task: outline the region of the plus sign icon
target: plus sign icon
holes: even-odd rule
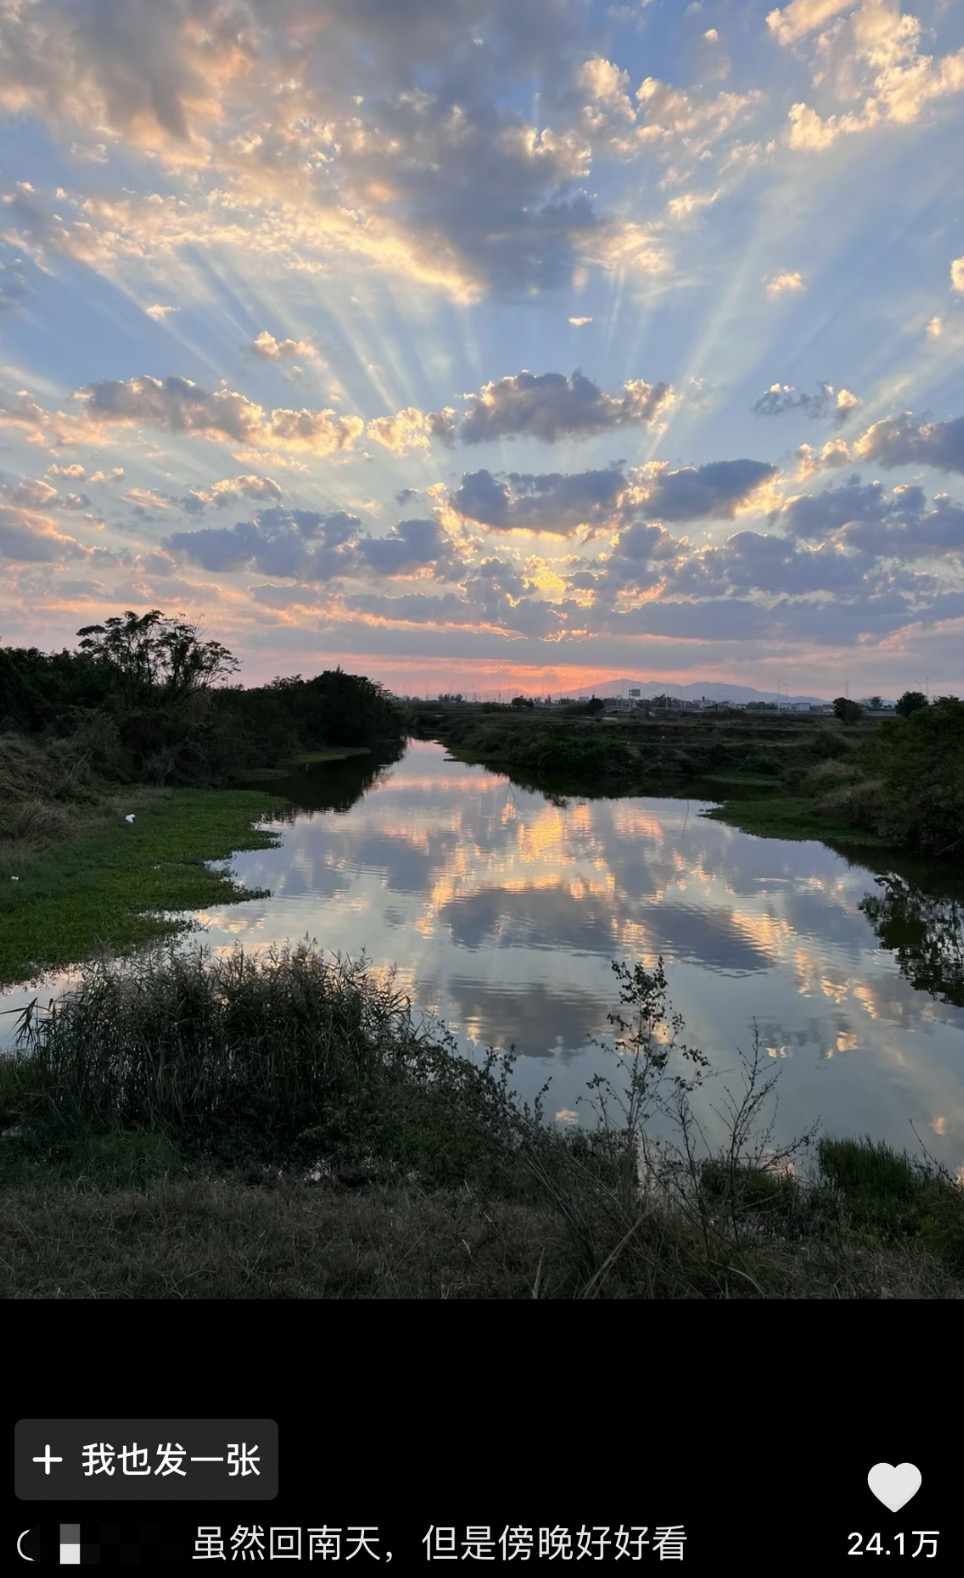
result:
[[[17,1498],[27,1501],[50,1500],[142,1501],[147,1500],[272,1500],[278,1494],[278,1427],[274,1420],[150,1419],[22,1420],[15,1427],[15,1487]]]
[[[50,1444],[46,1444],[44,1450],[44,1455],[32,1458],[33,1463],[43,1463],[45,1474],[49,1476],[52,1464],[57,1463],[61,1463],[64,1461],[62,1457],[56,1457],[51,1454]]]

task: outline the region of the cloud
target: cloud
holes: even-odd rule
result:
[[[527,474],[511,473],[499,481],[487,470],[464,474],[460,488],[450,496],[453,507],[463,516],[498,531],[525,530],[567,536],[586,526],[600,527],[610,522],[627,481],[619,468],[572,474]]]
[[[18,484],[12,495],[13,502],[31,508],[42,508],[49,502],[57,497],[57,489],[39,479],[33,480],[24,479]]]
[[[767,294],[771,299],[788,291],[794,292],[805,289],[801,276],[799,272],[782,271],[765,281]]]
[[[0,74],[0,102],[7,111],[40,113],[55,125],[71,122],[97,126],[112,125],[136,141],[161,134],[179,142],[188,139],[191,108],[199,115],[212,98],[201,68],[201,49],[192,50],[184,32],[185,11],[176,0],[174,11],[137,5],[126,26],[119,27],[114,16],[91,0],[84,0],[67,13],[49,0],[37,4],[4,8],[2,34],[4,68]]]
[[[899,485],[888,491],[879,481],[864,483],[856,476],[842,486],[824,488],[822,492],[793,499],[771,517],[792,539],[814,540],[838,548],[855,549],[872,559],[910,559],[964,553],[964,508],[945,494],[937,494],[929,509],[923,489],[915,484]]]
[[[665,462],[652,463],[642,469],[638,498],[647,515],[655,520],[678,521],[707,517],[732,518],[740,507],[748,504],[761,489],[777,475],[778,466],[748,459],[709,463],[699,467],[686,467],[670,472]]]
[[[400,520],[385,538],[371,538],[363,534],[359,517],[343,512],[330,513],[274,508],[261,511],[250,521],[242,521],[229,528],[208,528],[171,534],[163,543],[172,555],[217,573],[245,570],[312,583],[353,576],[404,576],[431,570],[437,579],[458,579],[464,568],[448,535],[434,519]]]
[[[468,396],[469,406],[458,433],[463,443],[476,443],[527,434],[548,443],[567,436],[589,436],[630,425],[651,425],[675,398],[668,383],[648,384],[641,380],[627,381],[620,396],[608,395],[577,369],[570,377],[556,373],[536,375],[526,371],[484,385],[480,394]]]
[[[390,577],[410,574],[433,567],[440,578],[450,578],[462,572],[462,566],[451,559],[452,543],[438,523],[432,519],[412,519],[398,521],[387,538],[364,538],[356,545],[361,562],[379,575]]]
[[[303,408],[299,411],[281,408],[271,411],[269,421],[262,430],[260,441],[268,445],[275,444],[323,455],[352,448],[354,441],[363,431],[364,425],[360,418],[350,416],[342,417],[330,409],[315,411]]]
[[[818,450],[805,443],[798,446],[795,452],[798,460],[797,480],[803,480],[821,470],[837,468],[852,464],[850,447],[844,440],[836,439],[827,442]]]
[[[658,150],[662,144],[670,156],[679,153],[679,143],[697,158],[708,148],[716,146],[728,131],[763,103],[765,96],[761,90],[751,90],[745,94],[722,92],[712,99],[693,94],[648,76],[635,93],[639,108],[635,141],[637,149]]]
[[[767,26],[781,44],[788,44],[794,42],[853,4],[853,0],[792,0],[792,3],[782,9],[774,9],[766,17]]]
[[[264,361],[296,361],[317,358],[318,354],[317,349],[308,341],[288,338],[279,341],[267,331],[263,331],[244,349]]]
[[[869,519],[855,521],[844,528],[843,537],[847,543],[879,556],[910,560],[918,558],[943,558],[948,555],[964,556],[964,508],[945,494],[935,496],[933,509],[925,509],[920,489],[906,490],[914,496],[905,504],[898,489],[884,521]]]
[[[773,517],[793,537],[822,539],[856,521],[884,519],[889,505],[883,486],[878,480],[864,485],[857,476],[840,487],[827,486],[820,494],[802,495],[789,501]]]
[[[70,398],[81,405],[88,420],[94,423],[152,427],[173,433],[265,446],[277,445],[324,454],[350,448],[365,424],[357,417],[342,417],[330,409],[317,411],[276,408],[266,415],[261,406],[228,389],[207,392],[188,379],[173,377],[162,379],[144,376],[121,381],[113,380],[88,385],[74,392]]]
[[[158,303],[145,307],[144,311],[146,315],[156,321],[163,321],[165,317],[180,310],[180,308],[174,305]]]
[[[207,437],[248,441],[260,428],[261,408],[239,394],[226,391],[205,392],[190,380],[178,377],[156,378],[145,376],[122,381],[112,380],[87,385],[72,394],[71,399],[81,405],[92,422],[154,427],[173,433],[187,433]]]
[[[246,474],[232,478],[219,480],[206,488],[192,489],[186,497],[181,500],[182,507],[190,513],[200,513],[208,504],[222,509],[242,496],[266,499],[282,497],[282,489],[272,478],[250,474]]]
[[[572,325],[578,327],[587,325],[593,321],[592,317],[584,316],[570,316],[567,321]]]
[[[930,102],[964,90],[964,49],[940,58],[918,53],[922,26],[916,17],[901,13],[898,0],[864,0],[847,19],[817,41],[824,58],[832,58],[832,81],[841,100],[862,100],[859,109],[824,117],[801,101],[793,104],[789,111],[788,146],[798,149],[819,150],[829,148],[840,135],[858,134],[882,125],[907,126],[916,123]],[[814,85],[822,84],[827,74],[822,68],[814,76]],[[770,18],[789,15],[792,5],[783,13],[772,13]]]
[[[667,211],[672,219],[685,219],[704,208],[713,204],[721,194],[721,189],[717,189],[710,193],[686,193],[670,200],[667,206]]]
[[[164,540],[164,547],[176,557],[217,573],[253,569],[263,574],[311,581],[328,579],[357,571],[360,562],[355,545],[360,524],[356,517],[339,512],[327,516],[319,512],[273,509],[260,512],[252,521],[237,522],[233,528],[206,528],[194,531],[174,533]]]
[[[950,266],[950,279],[952,289],[957,292],[964,293],[964,256],[953,260]]]
[[[431,438],[437,438],[450,448],[454,442],[455,424],[455,411],[451,407],[425,414],[411,406],[393,415],[374,419],[365,428],[366,436],[399,455],[414,449],[429,450]]]
[[[26,509],[0,503],[0,556],[20,563],[54,563],[66,559],[84,558],[88,551],[73,538],[59,533],[48,518]]]
[[[704,550],[696,562],[697,576],[685,573],[669,580],[671,588],[678,591],[728,588],[743,596],[756,591],[770,595],[807,596],[816,593],[859,593],[868,591],[867,573],[874,562],[866,556],[848,554],[835,543],[824,543],[813,549],[781,536],[745,531],[730,537],[722,547]]]
[[[623,529],[617,539],[613,550],[615,558],[635,563],[675,558],[682,550],[682,544],[662,527],[637,521]]]
[[[481,604],[468,601],[452,591],[441,596],[412,593],[396,596],[362,593],[349,596],[344,599],[346,609],[374,618],[440,628],[452,625],[477,626],[485,616]]]
[[[943,319],[939,316],[935,314],[928,322],[926,326],[926,334],[928,338],[934,339],[940,337],[943,330]]]
[[[831,415],[835,424],[839,425],[847,420],[850,414],[861,402],[853,393],[844,388],[835,391],[830,383],[822,383],[818,394],[809,394],[795,391],[793,386],[774,384],[754,403],[752,410],[756,415],[775,416],[796,409],[804,411],[811,418],[821,418]]]
[[[714,152],[733,126],[766,100],[759,90],[713,96],[648,78],[633,92],[627,71],[596,52],[586,59],[587,21],[581,0],[544,0],[537,26],[526,8],[496,0],[439,8],[436,0],[408,0],[404,28],[386,0],[329,0],[223,5],[217,0],[167,0],[163,7],[130,0],[123,27],[109,25],[103,0],[77,0],[65,15],[61,0],[33,0],[0,8],[0,112],[43,120],[53,137],[97,136],[97,159],[147,154],[161,173],[151,192],[100,191],[80,200],[80,214],[59,220],[36,204],[17,221],[38,252],[76,257],[108,271],[128,255],[151,262],[166,254],[224,246],[264,255],[276,267],[323,273],[367,263],[467,304],[490,293],[514,300],[569,286],[576,270],[589,266],[673,277],[661,238],[587,189],[593,159],[694,162]],[[538,113],[521,110],[536,80],[543,85]],[[168,189],[179,174],[192,184],[182,196]],[[53,203],[61,214],[74,200],[59,191]]]
[[[855,461],[872,460],[887,468],[911,464],[928,465],[940,470],[964,473],[964,417],[939,422],[926,422],[905,411],[900,417],[884,419],[874,424],[852,444],[852,456]]]

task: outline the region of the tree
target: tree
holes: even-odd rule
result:
[[[586,707],[587,713],[591,716],[595,716],[601,714],[604,710],[604,701],[594,695],[588,702]]]
[[[141,616],[132,611],[110,618],[102,625],[91,625],[78,631],[80,651],[113,672],[123,701],[130,708],[149,702],[178,703],[239,668],[238,660],[219,642],[202,640],[199,627],[187,621],[165,617],[159,610],[153,610]]]
[[[926,708],[929,704],[926,694],[921,692],[907,690],[898,700],[895,708],[897,715],[904,717],[909,716],[916,711]]]
[[[872,696],[870,697],[861,698],[860,705],[872,711],[877,711],[881,709],[883,705],[881,696]]]
[[[863,716],[863,708],[856,702],[842,696],[834,699],[833,704],[835,715],[840,721],[849,724],[853,724],[859,721]]]
[[[897,840],[942,857],[954,851],[952,858],[959,862],[964,841],[964,703],[952,696],[939,698],[934,704],[914,708],[909,716],[882,722],[878,731],[875,770],[883,779],[887,796],[887,834],[897,834]]]

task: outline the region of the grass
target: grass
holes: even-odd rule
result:
[[[285,765],[299,766],[315,764],[344,759],[352,756],[372,754],[372,748],[368,746],[341,746],[339,747],[328,747],[310,751],[299,752],[288,758]]]
[[[307,946],[250,959],[166,951],[128,965],[91,965],[78,989],[47,1015],[25,1014],[17,1055],[0,1062],[0,1296],[11,1298],[960,1298],[964,1293],[964,1192],[940,1169],[868,1140],[820,1140],[809,1175],[792,1171],[754,1126],[773,1084],[750,1062],[743,1092],[723,1089],[731,1134],[719,1153],[698,1154],[685,1097],[708,1060],[675,1042],[680,1021],[665,1007],[663,974],[617,967],[633,1019],[611,1018],[624,1034],[612,1081],[594,1079],[598,1126],[561,1131],[512,1095],[509,1063],[492,1055],[480,1066],[459,1056],[443,1030],[413,1021],[409,1001],[362,962],[327,961]],[[680,1144],[649,1143],[645,1124],[668,1092],[680,1120]]]
[[[503,1203],[482,1203],[464,1191],[432,1194],[404,1188],[339,1194],[322,1186],[272,1189],[213,1177],[157,1182],[145,1189],[126,1189],[107,1196],[93,1192],[24,1190],[7,1199],[0,1239],[0,1298],[299,1299],[530,1298],[546,1245],[564,1237],[550,1211]],[[540,1282],[545,1297],[562,1288],[565,1256],[550,1248]]]
[[[275,765],[239,770],[234,773],[232,782],[239,786],[263,784],[273,780],[288,780],[298,769],[360,756],[369,756],[373,754],[371,747],[344,746],[320,748],[316,750],[299,752],[283,758]]]
[[[224,872],[210,869],[205,862],[228,859],[234,851],[272,846],[277,835],[255,829],[252,824],[284,803],[254,790],[152,790],[139,786],[70,813],[73,836],[48,846],[27,837],[0,840],[0,985],[38,977],[42,972],[73,965],[103,950],[122,955],[181,929],[187,923],[169,912],[196,909],[259,895],[234,883]],[[123,816],[133,810],[136,820],[128,825]]]
[[[814,800],[777,794],[750,799],[725,799],[722,804],[702,813],[707,818],[723,822],[742,831],[763,837],[773,837],[790,840],[818,840],[830,843],[886,848],[888,842],[871,831],[843,823],[837,825],[816,814]]]
[[[211,1177],[162,1180],[105,1193],[78,1189],[23,1188],[6,1194],[0,1229],[0,1297],[7,1299],[512,1299],[594,1297],[617,1298],[961,1298],[963,1289],[929,1254],[898,1246],[845,1248],[816,1238],[794,1242],[775,1239],[758,1249],[749,1264],[704,1266],[699,1247],[677,1224],[654,1215],[644,1218],[630,1257],[603,1286],[583,1275],[574,1254],[563,1214],[551,1203],[507,1202],[460,1190],[428,1192],[414,1186],[343,1191],[319,1185],[253,1186],[235,1178]]]

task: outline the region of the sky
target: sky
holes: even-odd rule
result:
[[[779,9],[750,0],[634,0],[612,5],[553,0],[0,0],[0,637],[8,646],[73,647],[78,629],[129,609],[185,616],[238,656],[244,684],[338,665],[404,693],[571,693],[616,676],[656,682],[728,681],[791,694],[961,692],[964,608],[964,160],[964,9],[949,0],[794,0]]]

